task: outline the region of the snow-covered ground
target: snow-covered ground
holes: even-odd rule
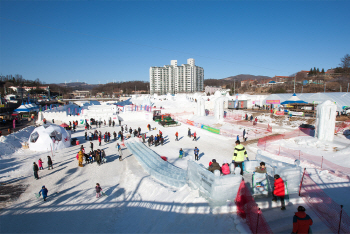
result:
[[[163,184],[148,175],[127,148],[123,148],[123,161],[119,161],[115,142],[104,143],[98,148],[98,141],[94,140],[94,148],[105,149],[108,162],[100,166],[95,163],[79,168],[76,156],[80,146],[73,146],[53,153],[54,170],[47,170],[46,158],[51,152],[40,153],[20,148],[22,143],[27,140],[34,127],[29,127],[7,137],[0,138],[0,183],[8,183],[15,182],[29,185],[26,191],[16,200],[0,211],[0,232],[114,232],[171,232],[250,233],[248,226],[235,214],[236,210],[233,200],[223,207],[210,207],[207,201],[187,186],[178,189]],[[169,162],[186,170],[188,161],[194,156],[193,150],[196,145],[199,149],[200,163],[206,166],[214,158],[221,164],[232,159],[235,139],[211,133],[207,131],[183,124],[177,127],[164,128],[152,121],[147,121],[145,112],[127,112],[120,115],[128,126],[134,128],[140,127],[149,136],[161,130],[165,138],[165,145],[150,148],[162,156],[166,156]],[[349,181],[336,177],[326,172],[315,169],[309,165],[302,165],[310,172],[313,179],[339,204],[344,204],[349,190]],[[271,226],[277,220],[288,223],[272,228],[277,231],[292,225],[291,221],[293,213],[298,205],[305,205],[301,199],[295,199],[287,208],[287,213],[271,207],[267,210],[268,221]],[[155,106],[163,106],[165,113],[196,112],[196,103],[184,99],[180,101],[166,100],[159,101],[153,100]],[[310,153],[317,143],[312,143],[313,139],[299,137],[280,142],[291,148],[307,150],[310,146]],[[39,172],[39,180],[34,179],[32,168],[33,162],[37,162],[39,158],[43,159],[45,170]],[[84,140],[84,127],[79,127],[72,137],[78,138],[86,150],[90,150],[89,143]],[[349,143],[349,139],[343,136],[336,136],[334,142],[327,149],[332,149],[333,145],[344,147]],[[49,196],[46,202],[35,197],[44,184],[49,190]],[[187,116],[193,120],[208,124],[222,124],[208,117]],[[253,160],[258,149],[256,143],[247,145],[248,156]],[[100,184],[107,196],[96,198],[94,189],[96,182]],[[120,127],[101,126],[101,132],[118,132]],[[189,127],[197,133],[198,142],[186,136]],[[264,152],[264,155],[283,161],[292,163],[291,159],[274,155]],[[309,212],[321,231],[326,229],[309,208]],[[349,166],[345,153],[337,163],[343,166]],[[181,147],[185,153],[184,158],[178,159],[178,153]],[[148,132],[146,127],[148,123],[158,129]],[[270,202],[256,200],[262,207]],[[331,158],[334,151],[327,150],[327,157]],[[283,127],[277,128],[279,132],[291,130]],[[179,132],[179,141],[175,141],[175,131]],[[266,114],[265,120],[274,123]],[[236,126],[238,130],[242,132],[242,126]],[[142,103],[141,99],[133,102]],[[345,205],[345,211],[350,212]]]

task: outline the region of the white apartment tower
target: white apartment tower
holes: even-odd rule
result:
[[[174,94],[178,93],[193,92],[199,92],[203,91],[204,71],[202,67],[195,66],[195,59],[191,58],[187,59],[187,64],[183,64],[180,66],[177,65],[177,60],[171,60],[170,65],[166,65],[163,67],[150,67],[150,94],[157,94],[161,95],[169,93]]]

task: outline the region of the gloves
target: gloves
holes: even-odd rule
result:
[[[249,158],[247,156],[247,161],[249,161]]]

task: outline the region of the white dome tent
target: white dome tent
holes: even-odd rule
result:
[[[70,147],[71,143],[71,138],[69,134],[63,127],[53,124],[45,124],[41,126],[36,128],[35,128],[28,139],[29,149],[33,151],[50,151],[52,146],[52,150],[54,151],[69,147]]]

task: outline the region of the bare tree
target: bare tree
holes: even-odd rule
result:
[[[342,58],[341,59],[341,63],[339,64],[343,69],[348,71],[350,68],[350,55],[348,54],[347,54]]]

